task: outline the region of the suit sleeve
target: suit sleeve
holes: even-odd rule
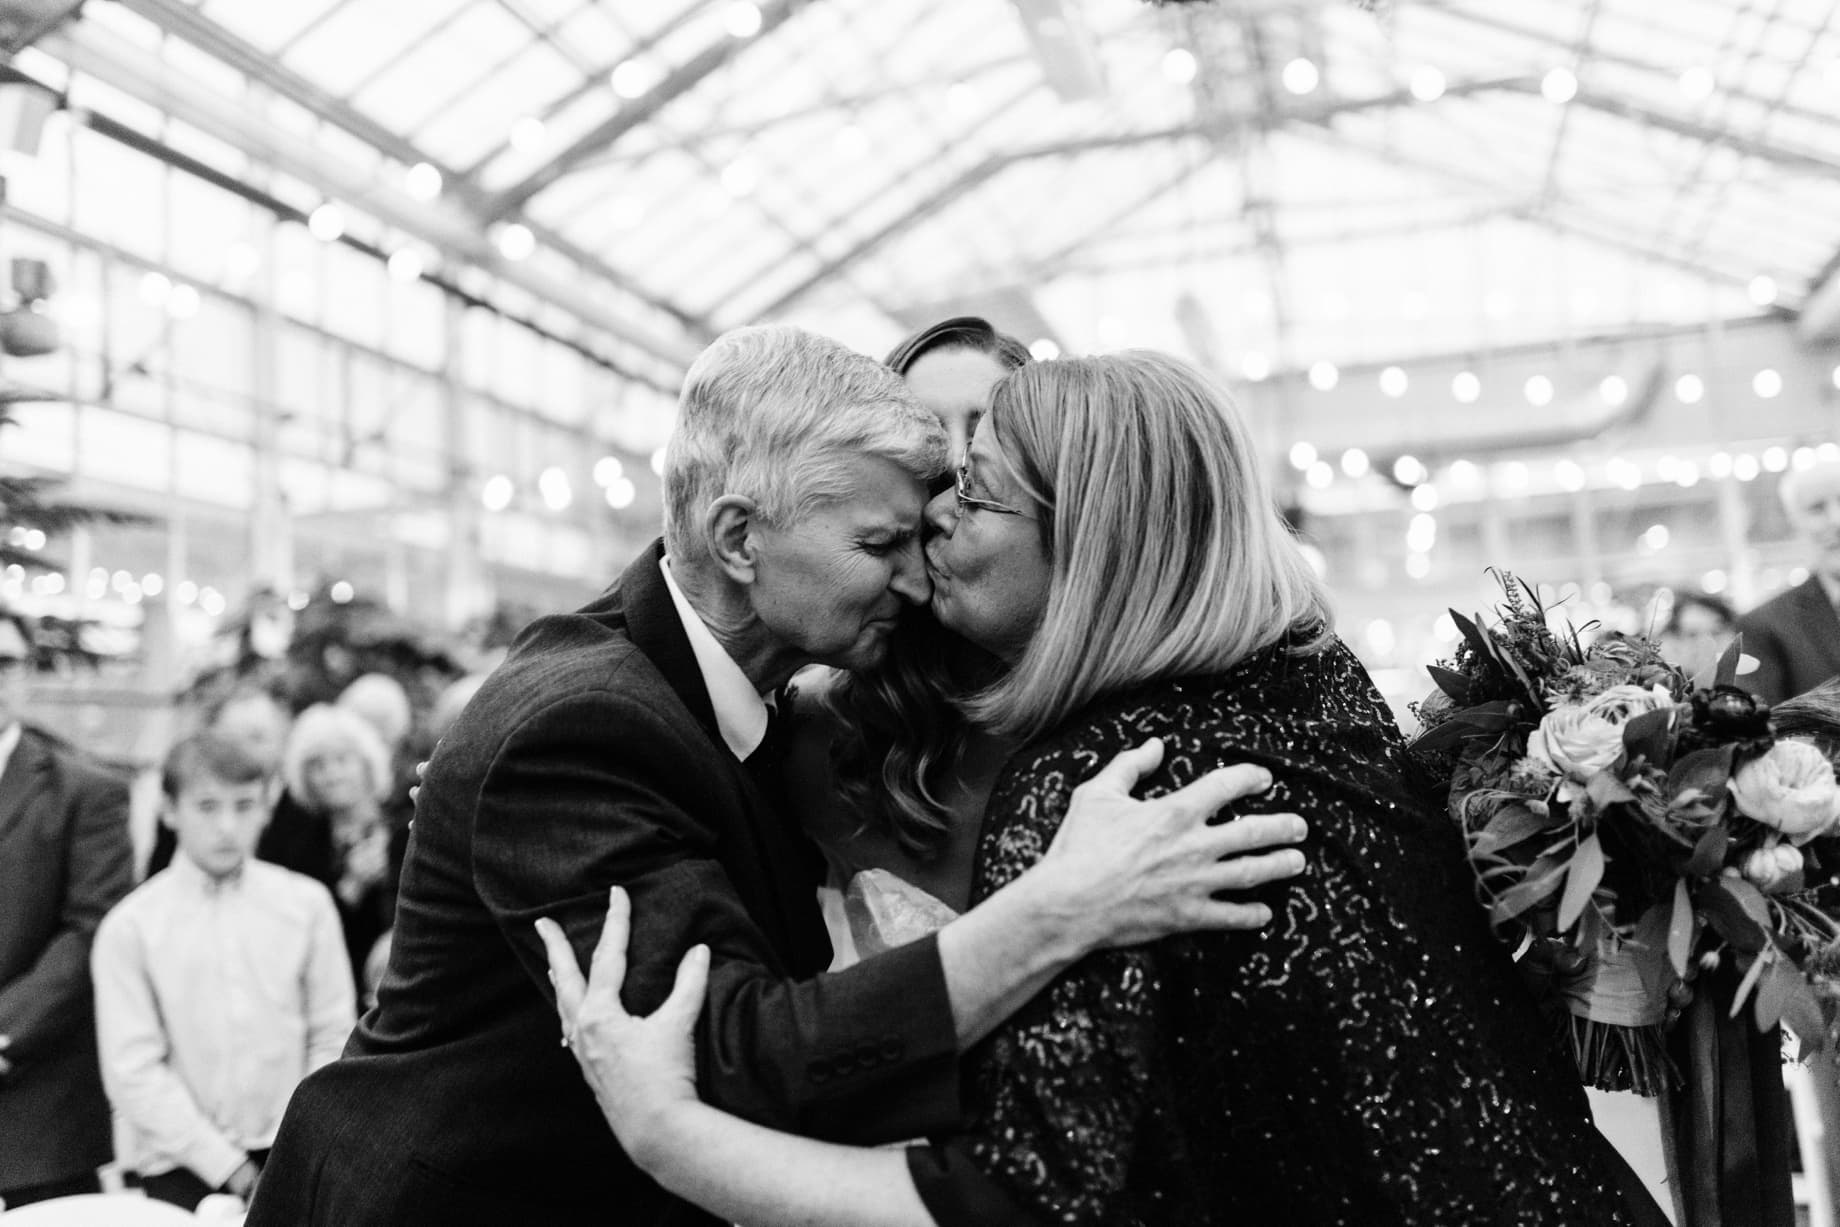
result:
[[[711,812],[721,794],[708,785],[710,747],[648,712],[640,696],[601,692],[559,701],[523,722],[489,766],[475,811],[474,882],[537,990],[554,1005],[544,953],[533,927],[539,915],[557,920],[585,964],[604,925],[608,887],[622,885],[632,896],[633,922],[624,997],[630,1010],[650,1013],[668,994],[680,956],[699,941],[712,949],[711,982],[697,1030],[698,1090],[712,1104],[758,1123],[833,1140],[868,1144],[911,1138],[953,1127],[959,1116],[956,1036],[935,939],[928,938],[838,973],[790,981],[717,856],[725,816]]]
[[[57,930],[29,970],[0,988],[0,1033],[13,1039],[6,1056],[16,1062],[30,1061],[38,1051],[63,1044],[69,1035],[93,1028],[89,961],[91,940],[104,915],[127,894],[132,884],[132,849],[128,826],[128,789],[125,782],[99,772],[72,771],[63,899]]]

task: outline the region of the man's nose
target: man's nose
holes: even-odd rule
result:
[[[932,498],[928,503],[924,511],[924,519],[930,535],[949,535],[956,524],[957,514],[956,494],[953,488],[949,487]]]
[[[931,596],[931,584],[925,563],[922,547],[917,538],[900,552],[898,564],[890,583],[891,590],[904,599],[915,605],[927,604]]]

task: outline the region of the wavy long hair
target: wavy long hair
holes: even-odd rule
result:
[[[963,706],[980,725],[1026,741],[1058,724],[1100,695],[1158,679],[1225,671],[1252,653],[1288,640],[1298,653],[1320,650],[1330,640],[1328,598],[1274,502],[1248,430],[1230,396],[1195,369],[1164,353],[1131,350],[1120,354],[1040,362],[1017,370],[998,384],[984,425],[1033,506],[1050,563],[1049,591],[1041,622],[1016,666]]]
[[[907,852],[923,860],[939,853],[951,831],[950,795],[968,743],[968,727],[956,702],[989,684],[1000,670],[996,659],[939,625],[927,609],[909,609],[880,664],[846,674],[825,697],[837,729],[831,748],[833,774],[838,793],[866,827],[885,831]],[[1027,346],[978,317],[962,316],[938,322],[905,338],[888,354],[884,365],[903,377],[919,359],[931,353],[961,349],[985,353],[1011,371],[1031,361]]]

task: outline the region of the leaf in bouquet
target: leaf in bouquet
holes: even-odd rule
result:
[[[1471,679],[1459,672],[1436,665],[1430,665],[1428,670],[1433,680],[1441,691],[1456,704],[1469,704],[1472,685]]]
[[[1593,834],[1582,841],[1567,865],[1565,890],[1561,900],[1557,920],[1558,928],[1562,932],[1570,929],[1583,911],[1603,878],[1606,862],[1599,836]]]
[[[1497,647],[1491,636],[1482,631],[1478,624],[1479,618],[1471,619],[1451,609],[1449,613],[1464,640],[1481,658],[1500,664],[1500,655]]]
[[[1793,983],[1787,986],[1779,1013],[1779,1020],[1793,1032],[1800,1044],[1797,1059],[1805,1059],[1824,1048],[1830,1022],[1828,1015],[1813,987],[1805,975],[1791,972]]]
[[[1685,871],[1690,877],[1704,878],[1717,874],[1724,862],[1730,844],[1730,835],[1724,824],[1715,824],[1703,832],[1696,843]]]
[[[1805,994],[1816,1018],[1820,1017],[1819,1007],[1815,1004],[1808,981],[1792,961],[1785,957],[1771,958],[1759,980],[1753,1008],[1753,1016],[1759,1031],[1767,1031],[1786,1019],[1797,996]],[[1806,1020],[1807,1010],[1797,1006],[1797,1010]]]
[[[1733,947],[1744,953],[1755,953],[1767,946],[1770,928],[1767,905],[1761,893],[1750,882],[1738,877],[1719,876],[1711,881],[1701,893],[1707,921]]]
[[[1776,957],[1774,948],[1767,945],[1758,951],[1750,963],[1734,994],[1728,1017],[1736,1018],[1753,989],[1758,985],[1764,972]]]
[[[1676,797],[1691,788],[1715,805],[1725,794],[1732,769],[1733,749],[1729,746],[1694,751],[1680,758],[1668,772],[1667,786],[1670,797]]]
[[[1667,933],[1667,947],[1670,961],[1677,976],[1684,978],[1687,973],[1694,929],[1694,920],[1692,904],[1686,881],[1682,879],[1676,879],[1673,901]]]
[[[1549,897],[1560,888],[1566,877],[1565,863],[1537,862],[1525,879],[1501,894],[1490,907],[1491,922],[1498,925],[1514,919]]]
[[[1713,666],[1713,685],[1724,686],[1735,686],[1738,667],[1742,653],[1742,633],[1735,635]]]
[[[1671,708],[1643,713],[1629,720],[1623,728],[1623,743],[1629,758],[1644,757],[1651,763],[1665,762],[1668,736],[1675,714]]]
[[[1515,721],[1508,713],[1512,700],[1503,700],[1477,706],[1455,714],[1414,740],[1412,749],[1420,752],[1448,748],[1472,737],[1501,733],[1512,727]]]
[[[1490,856],[1517,845],[1547,829],[1550,817],[1523,800],[1503,805],[1470,846],[1472,858]]]

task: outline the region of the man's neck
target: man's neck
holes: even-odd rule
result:
[[[677,558],[671,560],[672,576],[688,602],[715,639],[761,695],[780,689],[808,660],[775,639],[748,603],[743,590],[712,564]]]

